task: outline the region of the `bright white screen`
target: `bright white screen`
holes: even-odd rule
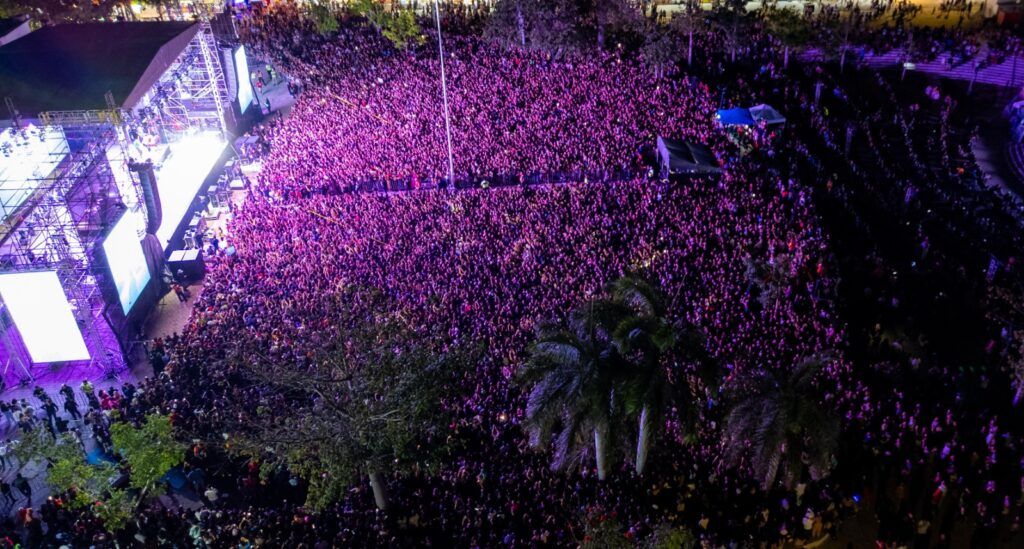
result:
[[[150,279],[150,274],[138,235],[138,219],[130,213],[126,213],[115,225],[103,243],[103,248],[123,311],[127,315]]]
[[[41,182],[51,174],[69,152],[68,144],[62,130],[51,127],[39,127],[29,124],[23,132],[9,128],[0,130],[0,149],[4,150],[4,154],[0,156],[0,214],[2,219],[12,214],[34,193]]]
[[[235,65],[237,74],[238,88],[237,98],[240,107],[240,111],[244,113],[253,100],[254,94],[250,77],[250,73],[244,46],[240,46],[234,53]]]
[[[89,359],[89,354],[68,300],[55,271],[0,274],[0,294],[34,363],[58,362]]]
[[[166,249],[179,224],[188,212],[193,200],[224,150],[226,144],[217,134],[203,133],[188,136],[170,145],[171,155],[156,171],[162,214],[161,224],[156,233],[162,246]]]

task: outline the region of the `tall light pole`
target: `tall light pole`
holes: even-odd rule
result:
[[[454,189],[455,183],[453,163],[452,144],[450,118],[446,84],[446,80],[444,56],[438,0],[434,0],[435,18],[437,27],[441,74],[442,91],[447,145],[448,161],[448,173],[449,183]]]

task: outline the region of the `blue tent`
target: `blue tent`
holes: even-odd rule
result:
[[[751,115],[749,109],[743,108],[732,108],[734,109],[718,110],[717,113],[717,118],[722,125],[745,125],[749,126],[754,124],[754,120]]]

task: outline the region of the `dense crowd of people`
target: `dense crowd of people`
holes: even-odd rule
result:
[[[640,171],[642,151],[651,148],[658,134],[706,141],[714,108],[701,84],[666,78],[650,86],[649,70],[618,55],[603,54],[596,58],[550,59],[542,53],[510,52],[476,39],[451,37],[448,44],[447,75],[450,109],[452,156],[457,159],[454,176],[457,183],[602,179]],[[395,188],[438,187],[448,176],[445,121],[435,116],[444,110],[438,87],[439,60],[427,50],[406,53],[388,50],[385,39],[360,27],[341,30],[337,40],[320,47],[312,87],[291,114],[287,129],[273,137],[273,147],[284,152],[272,155],[267,162],[268,187],[277,193],[334,191],[358,187]]]
[[[518,515],[498,502],[526,510],[524,475],[546,485],[565,481],[549,472],[544,459],[528,452],[518,424],[523,414],[519,391],[511,380],[537,323],[560,315],[627,271],[644,274],[663,287],[679,317],[707,329],[710,347],[730,369],[783,367],[796,359],[834,348],[843,336],[828,303],[831,281],[821,276],[828,252],[803,187],[752,161],[737,165],[721,179],[698,179],[681,185],[638,174],[621,180],[611,170],[592,182],[587,174],[618,166],[618,173],[649,173],[649,151],[659,133],[717,143],[723,160],[737,155],[712,125],[713,101],[706,86],[667,78],[652,82],[643,68],[613,56],[553,62],[538,54],[507,55],[470,37],[451,41],[452,88],[477,91],[453,93],[452,120],[474,119],[475,133],[462,135],[455,122],[460,167],[459,179],[480,182],[515,169],[520,172],[517,185],[501,189],[374,194],[345,192],[367,171],[406,181],[406,189],[444,177],[443,127],[435,117],[441,106],[428,61],[392,51],[366,28],[343,29],[339,44],[318,45],[317,54],[332,60],[322,72],[329,85],[308,91],[287,121],[265,132],[270,151],[258,186],[234,232],[238,257],[215,266],[200,300],[196,341],[221,341],[246,329],[259,345],[245,352],[268,352],[279,359],[302,360],[331,335],[334,294],[362,286],[381,290],[412,323],[447,333],[453,345],[462,341],[486,344],[488,360],[466,381],[457,431],[482,447],[438,479],[423,479],[439,503],[428,507],[414,497],[402,502],[421,526],[396,535],[429,535],[437,544],[453,536],[469,545],[575,539],[565,525],[579,522],[578,506],[568,502],[597,487],[551,491],[546,510]],[[760,521],[754,520],[764,502],[753,498],[742,516],[717,515],[705,530],[724,533],[748,523],[747,535],[764,534],[784,524],[794,532],[807,510],[796,506]],[[748,272],[751,262],[784,264],[787,300],[763,306]],[[647,489],[641,485],[614,510],[639,532],[650,531],[652,518],[637,513],[636,501]],[[673,459],[672,468],[696,482],[712,463],[712,435],[698,460]],[[479,497],[492,502],[465,518],[471,498],[442,486],[479,483],[482,476],[489,480]],[[557,173],[575,181],[566,185],[534,185],[530,175]],[[391,120],[427,118],[432,125],[394,132]],[[559,85],[588,87],[575,94],[555,95]],[[451,522],[456,518],[478,522],[479,529]],[[312,163],[298,151],[325,155]],[[585,156],[579,153],[591,139],[595,145]],[[612,82],[632,80],[635,84],[614,88]],[[569,105],[571,97],[594,102]],[[709,497],[697,488],[688,497]],[[527,132],[497,131],[522,126]]]
[[[986,184],[971,156],[969,117],[950,91],[897,90],[883,75],[810,64],[782,68],[772,38],[757,33],[739,62],[728,63],[722,36],[711,33],[693,75],[655,75],[626,52],[551,57],[538,52],[509,51],[463,34],[446,39],[455,181],[447,179],[447,150],[436,49],[395,50],[369,27],[348,20],[334,37],[323,38],[289,4],[243,20],[246,39],[303,86],[291,115],[264,123],[242,153],[263,164],[243,206],[232,206],[231,255],[222,247],[207,258],[208,275],[183,334],[154,342],[151,354],[157,376],[99,395],[89,386],[38,395],[42,413],[26,401],[0,404],[9,429],[76,429],[107,447],[110,410],[135,422],[151,411],[163,412],[192,444],[182,472],[201,509],[146,507],[119,540],[151,546],[573,546],[584,540],[587,521],[613,517],[627,540],[640,540],[664,523],[687,528],[708,544],[769,543],[837,537],[843,520],[867,505],[879,520],[877,539],[885,546],[951,544],[955,525],[968,523],[973,545],[983,547],[1016,534],[1022,516],[1024,451],[1002,364],[1015,353],[1013,323],[983,315],[996,287],[1019,296],[1020,209]],[[399,314],[445,345],[482,344],[487,354],[444,402],[456,412],[449,432],[460,451],[437,471],[388,477],[393,504],[387,513],[375,510],[369,485],[356,485],[346,498],[316,512],[304,505],[306,483],[280,467],[267,474],[256,460],[224,455],[232,431],[258,413],[288,414],[287,399],[255,382],[240,364],[265,358],[299,368],[338,335],[339,297],[358,288],[377,289],[387,310],[359,310],[357,315]],[[548,456],[527,446],[522,388],[512,381],[538,324],[562,316],[622,274],[638,274],[662,288],[672,319],[701,328],[707,349],[726,370],[723,386],[706,394],[704,417],[692,433],[670,412],[643,479],[623,464],[603,483],[589,467],[571,473],[551,472]],[[822,404],[841,419],[843,433],[832,476],[764,490],[747,473],[722,463],[721,421],[735,381],[753,370],[784,370],[812,355],[829,357],[818,381]],[[34,513],[22,510],[5,527],[10,544],[104,546],[115,540],[92,515],[68,508],[58,493]],[[651,150],[658,135],[706,142],[724,168],[723,175],[667,180],[659,175]],[[714,121],[714,109],[722,103],[769,102],[787,114],[787,127],[727,132]],[[686,364],[672,376],[693,375]]]

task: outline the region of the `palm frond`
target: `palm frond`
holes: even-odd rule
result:
[[[578,343],[567,341],[547,340],[536,343],[532,350],[530,359],[532,363],[549,367],[573,370],[579,368],[583,361],[584,351]]]
[[[579,411],[567,410],[562,414],[562,426],[557,438],[555,439],[554,452],[552,460],[552,469],[559,470],[578,467],[582,460],[589,443],[583,435],[587,423],[585,414]]]
[[[825,365],[829,360],[828,355],[813,355],[802,360],[795,365],[790,374],[789,385],[794,388],[801,388],[808,387],[812,382],[814,377]]]
[[[605,343],[611,341],[613,329],[621,320],[629,315],[630,311],[619,303],[605,299],[594,299],[577,307],[570,312],[568,320],[569,331],[576,335],[580,340],[596,343]]]
[[[609,289],[614,300],[630,308],[637,316],[646,317],[654,317],[663,314],[664,307],[661,295],[652,285],[645,281],[636,277],[624,276],[611,283]]]

